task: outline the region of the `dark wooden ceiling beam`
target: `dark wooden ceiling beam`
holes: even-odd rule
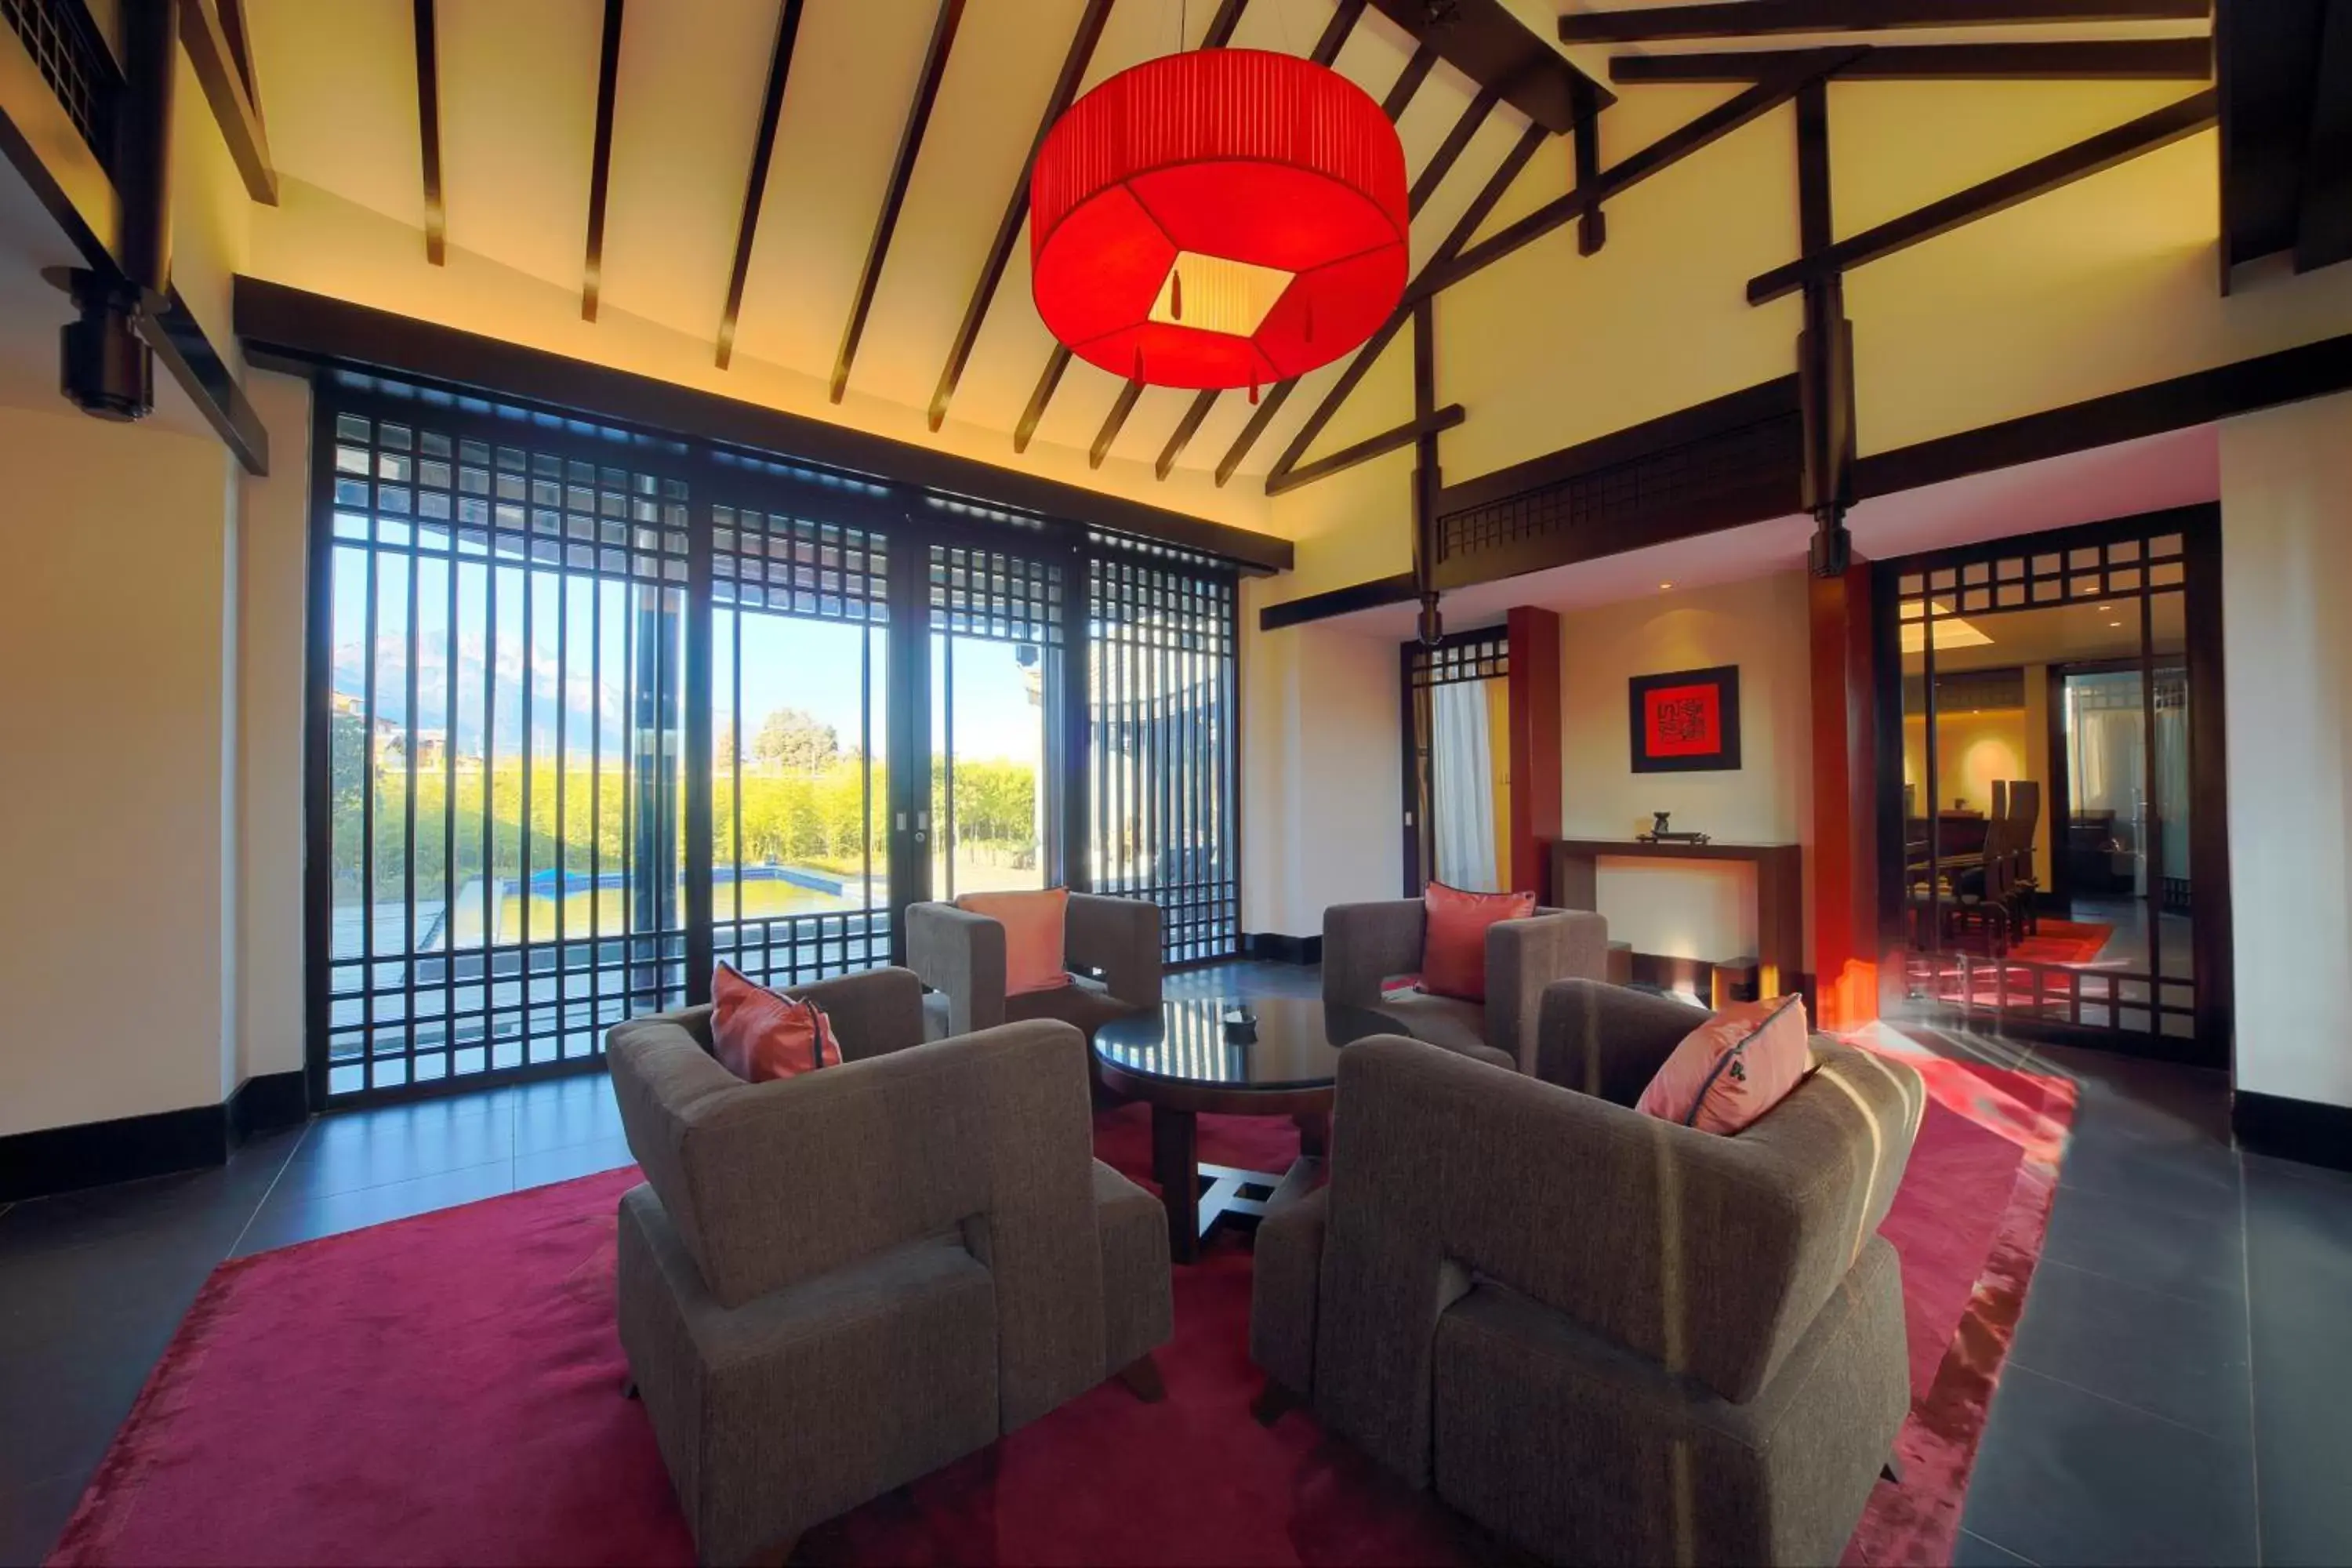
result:
[[[1788,50],[1788,62],[1781,69],[1601,172],[1595,184],[1575,188],[1440,266],[1433,262],[1407,292],[1407,304],[1451,287],[1657,174],[1791,100],[1805,84],[1831,76],[1860,52],[1858,48]]]
[[[1013,445],[1016,453],[1024,452],[1074,356],[1066,345],[1056,342],[1049,353],[1047,361],[1016,426]]]
[[[2122,21],[2202,20],[2210,16],[2210,0],[1738,0],[1730,2],[1577,12],[1559,18],[1559,37],[1566,44],[1605,44],[1677,39],[1952,26]]]
[[[247,96],[258,113],[261,100],[257,74],[253,62],[249,28],[245,13],[244,0],[218,0],[219,19],[224,39]]]
[[[1393,123],[1409,107],[1441,56],[1430,43],[1419,43],[1382,101],[1383,113]],[[1102,453],[1107,453],[1135,406],[1136,397],[1123,394],[1110,411],[1092,449],[1094,466],[1099,467]],[[1220,395],[1214,388],[1197,394],[1193,401],[1203,419]],[[1171,468],[1174,460],[1165,447],[1161,456]],[[1165,479],[1168,468],[1154,463],[1160,478]],[[1189,411],[1186,417],[1196,430],[1199,423]],[[1189,440],[1190,431],[1184,431],[1184,438]]]
[[[1076,98],[1115,0],[1087,0],[1013,190],[1001,219],[951,346],[928,411],[928,427],[937,432],[941,426],[1027,216],[1030,176],[1038,153],[1049,132]]]
[[[436,0],[412,0],[419,112],[425,233],[428,263],[437,266],[446,264],[446,218],[439,125]]]
[[[1414,419],[1349,446],[1319,459],[1297,466],[1277,479],[1270,477],[1265,489],[1268,495],[1278,495],[1357,466],[1391,452],[1414,446],[1422,437],[1458,426],[1467,416],[1463,405],[1456,404],[1436,408],[1427,416]]]
[[[1360,350],[1269,471],[1268,486],[1289,473],[1394,337],[1412,317],[1412,305],[1422,280],[1442,270],[1465,250],[1465,246],[1549,134],[1540,124],[1530,123],[1433,255],[1398,307]],[[1218,483],[1224,483],[1273,417],[1264,405],[1218,467]],[[1286,394],[1296,380],[1276,389]]]
[[[1582,115],[1579,82],[1596,90],[1602,104],[1612,100],[1538,34],[1528,27],[1502,0],[1372,0],[1379,11],[1421,43],[1434,47],[1443,59],[1479,86],[1495,89],[1523,114],[1556,135],[1569,133]]]
[[[842,402],[876,292],[964,8],[964,0],[941,0],[938,15],[862,271],[830,381],[829,399],[835,404]]]
[[[1024,453],[1074,355],[1066,346],[1056,342],[1050,353],[1015,429],[1013,442],[1015,453]],[[1318,39],[1312,58],[1326,65],[1331,63],[1369,0],[1341,0]],[[1204,31],[1200,48],[1227,47],[1249,0],[1223,0]],[[1122,422],[1125,416],[1113,409]],[[1097,445],[1104,444],[1098,433]]]
[[[1147,384],[1140,380],[1129,379],[1124,383],[1109,414],[1089,450],[1089,468],[1098,469],[1102,465],[1125,422]]]
[[[1838,73],[1840,80],[1937,79],[1954,80],[2065,80],[2086,79],[2208,80],[2213,72],[2210,39],[2198,38],[2029,43],[1874,46]],[[1735,83],[1757,80],[1779,67],[1789,50],[1765,49],[1616,57],[1611,60],[1611,79],[1621,84],[1667,82]]]
[[[2304,153],[2294,266],[2298,273],[2352,258],[2352,0],[2330,0],[2321,22],[2322,37],[2317,58],[2308,138]]]
[[[278,184],[257,102],[253,98],[241,45],[234,41],[225,12],[236,0],[180,0],[180,37],[192,68],[250,198],[272,206],[278,203]]]
[[[805,0],[782,0],[740,220],[728,291],[717,333],[715,363],[721,370],[729,368],[770,171],[780,117]]]
[[[617,76],[626,0],[605,0],[599,68],[582,300],[582,319],[594,322],[598,313],[613,131],[616,101]]]
[[[1759,304],[1801,290],[1810,279],[1836,276],[2098,173],[2211,127],[2218,121],[2218,94],[2209,89],[2127,123],[2098,134],[1828,247],[1825,250],[1753,278],[1747,288],[1749,303]]]

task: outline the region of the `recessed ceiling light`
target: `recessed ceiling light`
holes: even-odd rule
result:
[[[2097,607],[2099,614],[2110,613],[2112,609],[2112,605],[2103,605]]]
[[[2123,623],[2118,620],[2107,622],[2107,624],[2110,627],[2120,628]]]
[[[1674,584],[1670,582],[1663,582],[1658,585],[1661,591],[1670,590],[1674,587]]]

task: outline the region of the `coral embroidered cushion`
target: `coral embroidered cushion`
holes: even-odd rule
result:
[[[1678,1044],[1639,1098],[1635,1108],[1643,1114],[1721,1134],[1736,1133],[1759,1119],[1799,1084],[1811,1068],[1810,1033],[1801,996],[1740,1004],[1713,1014]]]
[[[1486,940],[1488,928],[1504,920],[1525,918],[1535,912],[1533,893],[1474,893],[1432,880],[1425,890],[1425,931],[1421,986],[1428,993],[1482,1003],[1486,1000]]]
[[[782,995],[754,984],[723,963],[717,969],[713,982],[712,1033],[717,1058],[738,1077],[753,1083],[790,1078],[842,1062],[841,1050],[824,1012],[813,1002]]]
[[[1055,888],[1040,890],[967,894],[957,899],[957,908],[994,919],[1005,929],[1005,991],[1008,995],[1055,989],[1072,983],[1066,967],[1065,947],[1067,889]]]

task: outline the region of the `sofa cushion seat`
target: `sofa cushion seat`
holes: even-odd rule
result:
[[[1393,1018],[1412,1037],[1465,1053],[1485,1050],[1486,1009],[1481,1004],[1422,992],[1408,992],[1382,996],[1377,1010]]]

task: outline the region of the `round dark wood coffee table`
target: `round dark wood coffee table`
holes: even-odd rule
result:
[[[1168,1214],[1171,1256],[1181,1263],[1196,1259],[1202,1237],[1228,1215],[1261,1216],[1311,1189],[1326,1152],[1338,1058],[1345,1043],[1374,1034],[1401,1032],[1397,1022],[1371,1010],[1326,1005],[1318,999],[1201,997],[1167,1000],[1158,1013],[1142,1013],[1101,1026],[1092,1046],[1097,1076],[1107,1089],[1151,1105],[1154,1173]],[[1301,1155],[1287,1173],[1261,1173],[1198,1163],[1197,1115],[1204,1113],[1291,1117],[1299,1129]],[[1253,1032],[1228,1031],[1225,1012],[1244,1005],[1256,1017]]]

